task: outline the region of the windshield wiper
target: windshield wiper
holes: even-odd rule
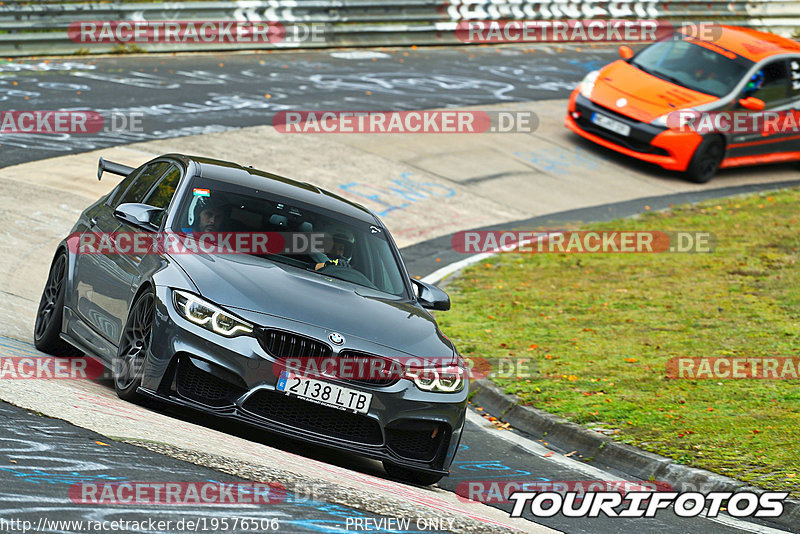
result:
[[[687,87],[685,86],[687,85],[677,78],[660,72],[652,72],[653,75],[659,77],[677,85],[679,85],[683,87]]]
[[[644,72],[652,75],[653,73],[649,69],[634,61],[631,61],[631,64]]]
[[[686,85],[681,81],[677,78],[669,75],[662,72],[649,69],[635,62],[632,62],[633,65],[638,68],[644,72],[656,77],[666,80],[678,85],[685,87]]]
[[[318,270],[312,267],[306,267],[307,271],[315,273],[325,277],[334,278],[340,280],[363,287],[380,291],[372,282],[365,278],[369,283],[370,285],[368,286],[362,283],[357,282],[351,279],[340,276],[334,275],[328,272],[323,272],[322,270]]]
[[[272,254],[259,254],[249,254],[252,256],[269,260],[281,264],[290,266],[303,268],[307,264],[305,262],[291,258],[286,257],[276,253]]]
[[[310,272],[315,273],[324,277],[333,278],[355,284],[356,283],[352,281],[342,277],[333,275],[329,273],[323,272],[312,267],[306,267],[305,269]],[[356,284],[359,285],[361,284]]]

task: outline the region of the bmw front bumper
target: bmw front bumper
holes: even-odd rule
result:
[[[326,329],[265,314],[234,310],[238,315],[258,326],[254,336],[225,337],[209,331],[185,319],[173,307],[171,290],[166,287],[156,287],[156,314],[150,351],[144,366],[140,393],[167,403],[197,410],[295,438],[430,473],[447,474],[458,446],[465,421],[468,385],[456,393],[438,393],[421,391],[411,380],[403,379],[384,385],[331,379],[332,383],[373,394],[368,413],[358,414],[288,396],[275,389],[279,376],[278,357],[268,352],[262,332],[274,331],[323,344],[329,333]],[[392,358],[386,348],[348,335],[347,349]]]

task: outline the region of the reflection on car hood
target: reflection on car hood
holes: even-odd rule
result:
[[[716,101],[717,97],[683,87],[644,72],[622,60],[618,60],[601,70],[591,95],[591,100],[602,106],[637,120],[648,123],[662,115],[677,110],[696,106]],[[621,97],[628,101],[623,105],[619,105]]]
[[[233,308],[272,315],[313,325],[349,336],[353,336],[419,357],[450,359],[454,350],[441,333],[432,317],[424,310],[413,304],[357,285],[259,258],[243,255],[180,255],[174,257],[196,285],[204,298],[234,311]]]

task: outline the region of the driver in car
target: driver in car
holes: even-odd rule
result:
[[[199,199],[194,208],[194,219],[191,228],[192,232],[220,232],[222,228],[227,220],[230,213],[230,206],[219,199],[213,199],[210,197],[203,197]]]
[[[353,236],[343,232],[338,232],[333,235],[333,246],[329,254],[329,260],[316,263],[315,270],[319,270],[327,266],[348,267],[349,268],[355,241]]]

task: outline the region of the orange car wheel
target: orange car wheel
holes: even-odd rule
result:
[[[720,136],[715,135],[704,138],[695,151],[686,170],[686,175],[689,180],[696,183],[706,183],[715,175],[724,157],[725,150],[724,141]]]

